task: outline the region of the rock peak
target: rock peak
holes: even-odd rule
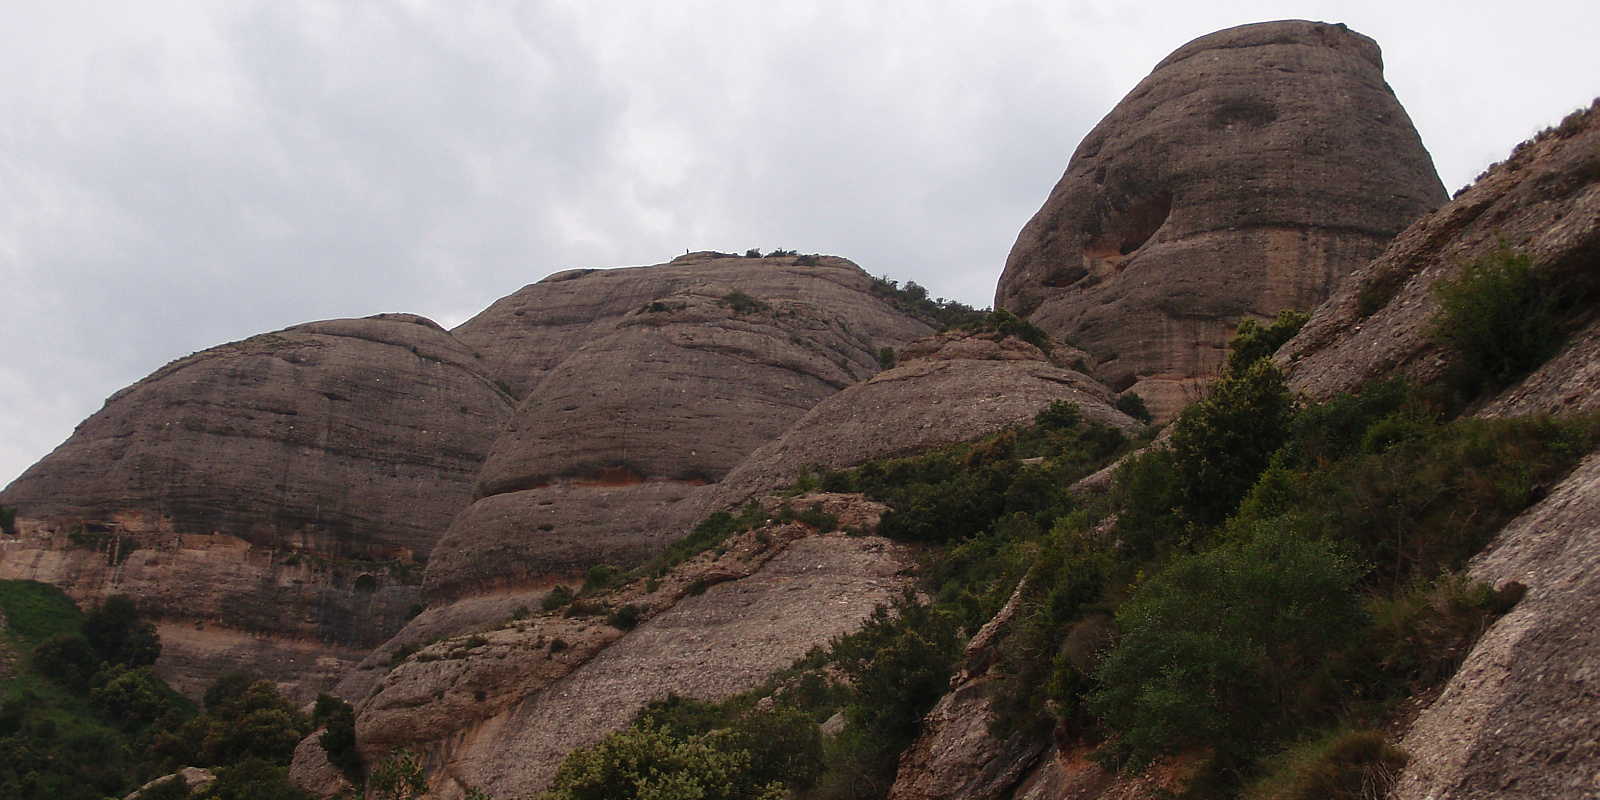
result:
[[[996,303],[1091,351],[1099,373],[1118,390],[1133,387],[1159,412],[1175,412],[1224,361],[1226,340],[1243,317],[1270,319],[1285,307],[1308,311],[1324,301],[1348,273],[1371,260],[1408,224],[1447,199],[1430,159],[1404,110],[1383,80],[1378,44],[1342,25],[1303,21],[1279,21],[1237,27],[1195,39],[1168,56],[1084,138],[1046,203],[1019,235],[998,286]]]

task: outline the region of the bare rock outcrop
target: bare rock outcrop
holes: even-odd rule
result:
[[[1038,412],[1056,400],[1077,402],[1085,419],[1131,432],[1140,424],[1113,408],[1114,397],[1104,385],[1077,371],[1056,366],[1036,347],[1015,338],[954,331],[912,342],[901,352],[898,365],[823,401],[780,436],[759,448],[713,490],[709,506],[725,507],[791,482],[802,468],[841,469],[879,458],[914,454],[939,445],[976,440],[1012,424],[1029,424]]]
[[[1378,44],[1340,25],[1283,20],[1238,27],[1195,39],[1166,58],[1082,141],[1045,205],[1020,233],[997,288],[996,303],[1089,350],[1113,389],[1135,388],[1159,416],[1171,415],[1191,397],[1195,378],[1214,374],[1223,362],[1226,340],[1242,317],[1269,319],[1284,308],[1311,309],[1326,299],[1348,273],[1366,263],[1413,220],[1446,200],[1445,192],[1410,120],[1384,81]]]
[[[69,439],[0,493],[0,503],[16,506],[28,517],[114,521],[127,529],[235,536],[257,545],[378,558],[427,554],[456,513],[467,505],[476,471],[512,410],[472,352],[431,321],[411,315],[382,315],[364,319],[314,322],[207,350],[174,362],[109,398],[103,409],[83,422]]]
[[[871,277],[846,260],[832,257],[743,258],[695,253],[657,267],[566,273],[518,291],[457,330],[459,336],[498,361],[500,374],[538,380],[512,387],[528,394],[491,450],[475,485],[475,503],[455,519],[425,579],[425,593],[436,602],[525,584],[552,573],[579,572],[595,564],[636,565],[688,530],[703,510],[701,487],[718,482],[753,450],[780,434],[821,400],[875,373],[880,348],[900,346],[930,329],[871,294]]]
[[[901,574],[909,564],[899,546],[872,535],[820,534],[799,523],[785,523],[740,534],[715,551],[695,556],[657,581],[641,580],[595,599],[609,610],[631,605],[643,621],[627,634],[595,617],[539,615],[425,646],[385,677],[358,711],[357,736],[365,752],[377,754],[398,743],[421,748],[440,796],[457,796],[470,786],[498,796],[521,796],[543,789],[565,754],[625,725],[644,704],[672,692],[715,700],[751,688],[813,647],[855,628],[876,606],[894,599],[906,584]],[[884,509],[856,495],[812,495],[783,501],[795,507],[817,506],[860,530],[873,530]]]
[[[296,745],[288,772],[290,782],[316,797],[329,798],[354,795],[355,787],[343,773],[328,760],[326,752],[319,741],[326,730],[319,728]]]
[[[755,299],[805,302],[824,310],[842,326],[840,332],[878,346],[900,344],[927,332],[928,327],[890,309],[870,293],[871,277],[847,259],[830,256],[794,256],[767,258],[744,258],[712,252],[687,254],[661,265],[615,269],[575,269],[552,275],[501,299],[451,332],[461,341],[481,355],[492,373],[506,382],[518,399],[526,396],[581,347],[611,334],[618,320],[660,302],[665,305],[653,313],[671,315],[683,311],[665,298],[700,287],[723,287],[723,293],[736,289]],[[854,369],[870,368],[870,363],[862,363]]]
[[[1462,265],[1481,258],[1503,245],[1532,258],[1536,268],[1569,285],[1574,294],[1592,296],[1600,284],[1600,106],[1600,102],[1519,147],[1507,161],[1494,166],[1449,203],[1410,227],[1377,259],[1353,276],[1276,356],[1290,366],[1290,387],[1317,401],[1354,389],[1371,380],[1399,375],[1424,384],[1438,379],[1454,365],[1455,355],[1430,341],[1430,318],[1440,309],[1431,287],[1437,280],[1458,276]],[[1486,413],[1507,414],[1589,410],[1599,407],[1600,328],[1591,323],[1571,337],[1565,351],[1491,403]]]
[[[1490,627],[1440,695],[1413,724],[1400,744],[1412,757],[1392,793],[1397,800],[1504,798],[1590,797],[1600,792],[1600,646],[1600,456],[1592,456],[1540,503],[1507,526],[1471,565],[1471,577],[1498,587],[1515,581],[1528,587],[1524,597],[1513,610]]]
[[[305,702],[334,687],[367,652],[400,629],[420,599],[416,565],[309,557],[255,546],[239,538],[220,534],[93,532],[76,525],[63,526],[22,519],[17,537],[0,537],[0,579],[26,579],[57,585],[82,607],[90,607],[113,593],[135,596],[141,611],[156,618],[163,647],[156,669],[173,687],[196,699],[220,672],[243,665],[273,680],[293,702]]]

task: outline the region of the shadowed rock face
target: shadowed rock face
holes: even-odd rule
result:
[[[433,599],[454,599],[483,590],[524,585],[544,575],[576,573],[596,564],[632,565],[643,561],[686,531],[703,513],[704,486],[718,482],[753,450],[777,436],[824,398],[878,372],[877,352],[926,334],[930,329],[871,295],[871,277],[847,260],[830,257],[752,259],[698,252],[655,267],[565,272],[510,295],[456,330],[457,336],[483,354],[523,399],[478,475],[474,504],[453,522],[425,579],[425,591]]]
[[[1172,412],[1186,399],[1187,379],[1214,374],[1223,360],[1226,340],[1242,317],[1270,318],[1284,308],[1309,310],[1322,302],[1346,274],[1373,258],[1409,223],[1447,198],[1411,122],[1383,79],[1380,51],[1374,42],[1339,25],[1288,20],[1240,27],[1198,38],[1166,58],[1083,140],[1050,197],[1013,245],[995,300],[1059,337],[1071,337],[1096,356],[1098,370],[1117,391],[1133,386],[1159,412]]]
[[[496,390],[475,355],[432,322],[412,315],[381,315],[373,318],[314,322],[207,350],[174,362],[108,399],[103,409],[81,424],[69,439],[0,494],[0,502],[21,507],[22,516],[117,521],[128,529],[227,534],[261,546],[306,548],[329,554],[384,557],[429,551],[450,520],[469,501],[472,479],[511,410],[508,399]]]

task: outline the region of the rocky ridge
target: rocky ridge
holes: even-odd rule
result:
[[[716,487],[708,504],[713,508],[728,507],[755,493],[766,492],[791,482],[802,469],[829,470],[853,467],[874,459],[915,454],[939,445],[976,440],[1009,425],[1030,423],[1038,411],[1058,400],[1077,403],[1085,419],[1131,433],[1143,426],[1113,407],[1114,396],[1103,384],[1078,371],[1060,367],[1034,345],[998,334],[950,331],[909,343],[899,355],[897,366],[828,398],[772,441],[757,449]],[[1056,360],[1077,355],[1061,344]]]
[[[843,258],[803,256],[756,260],[702,252],[652,268],[562,273],[512,295],[457,329],[465,341],[481,341],[489,359],[501,359],[503,371],[540,375],[537,390],[526,397],[491,450],[475,483],[475,502],[446,530],[440,557],[429,564],[424,591],[437,602],[538,582],[544,575],[577,573],[597,564],[636,566],[707,513],[700,487],[720,481],[753,450],[784,431],[819,401],[878,372],[877,353],[928,333],[928,326],[894,310],[871,293],[871,277]],[[560,354],[544,350],[553,342],[572,349]],[[568,307],[588,301],[581,316]]]
[[[1285,20],[1242,26],[1198,38],[1169,55],[1082,141],[1044,206],[1019,234],[997,288],[996,303],[1087,349],[1113,389],[1138,391],[1160,418],[1169,417],[1197,394],[1196,382],[1219,371],[1227,340],[1242,317],[1269,320],[1284,308],[1308,310],[1322,303],[1348,273],[1372,259],[1408,224],[1447,198],[1409,118],[1384,81],[1378,44],[1340,25]]]
[[[412,315],[392,314],[360,319],[313,322],[217,347],[175,361],[108,399],[103,409],[83,422],[69,439],[0,493],[0,503],[20,508],[23,517],[114,522],[127,530],[203,534],[222,532],[265,547],[309,550],[333,556],[402,557],[429,552],[448,521],[469,502],[475,472],[512,409],[475,354],[430,320]]]
[[[1291,388],[1316,400],[1351,391],[1372,380],[1400,375],[1423,384],[1440,380],[1457,364],[1455,355],[1430,340],[1430,318],[1440,309],[1431,288],[1438,280],[1457,276],[1463,266],[1503,246],[1532,257],[1537,268],[1567,286],[1575,296],[1592,296],[1600,282],[1600,146],[1600,108],[1599,104],[1573,114],[1560,126],[1519,147],[1509,160],[1494,166],[1448,204],[1418,221],[1368,266],[1357,272],[1277,355],[1289,366]],[[1581,308],[1568,321],[1573,330],[1566,349],[1530,376],[1489,402],[1486,413],[1503,415],[1599,409],[1594,377],[1600,357],[1596,344],[1600,331]]]
[[[360,708],[356,730],[363,750],[378,755],[397,743],[421,747],[434,771],[435,791],[447,798],[476,787],[500,796],[518,796],[543,789],[564,755],[626,724],[646,702],[673,692],[717,699],[753,687],[812,648],[848,631],[878,605],[892,600],[907,583],[900,573],[909,565],[900,547],[871,534],[884,507],[853,495],[819,495],[765,501],[766,508],[822,509],[853,533],[821,533],[799,523],[775,523],[740,534],[716,549],[693,558],[656,580],[643,578],[584,602],[599,605],[586,616],[538,615],[459,635],[422,648],[383,678]],[[600,615],[628,606],[637,609],[639,625],[629,633],[601,621]]]

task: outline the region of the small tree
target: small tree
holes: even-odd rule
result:
[[[1273,453],[1288,439],[1295,405],[1279,368],[1269,359],[1260,359],[1240,373],[1228,373],[1216,382],[1206,397],[1183,411],[1174,427],[1171,444],[1185,508],[1192,521],[1206,526],[1221,523],[1235,508],[1269,464]]]
[[[1432,320],[1432,337],[1436,342],[1455,348],[1471,368],[1498,384],[1508,384],[1535,370],[1559,350],[1563,340],[1559,317],[1560,289],[1536,270],[1530,256],[1517,254],[1503,243],[1485,257],[1464,266],[1456,279],[1441,279],[1432,287],[1441,308]]]
[[[427,782],[420,758],[410,748],[395,748],[371,770],[369,788],[375,800],[410,800],[421,797],[427,791]]]

